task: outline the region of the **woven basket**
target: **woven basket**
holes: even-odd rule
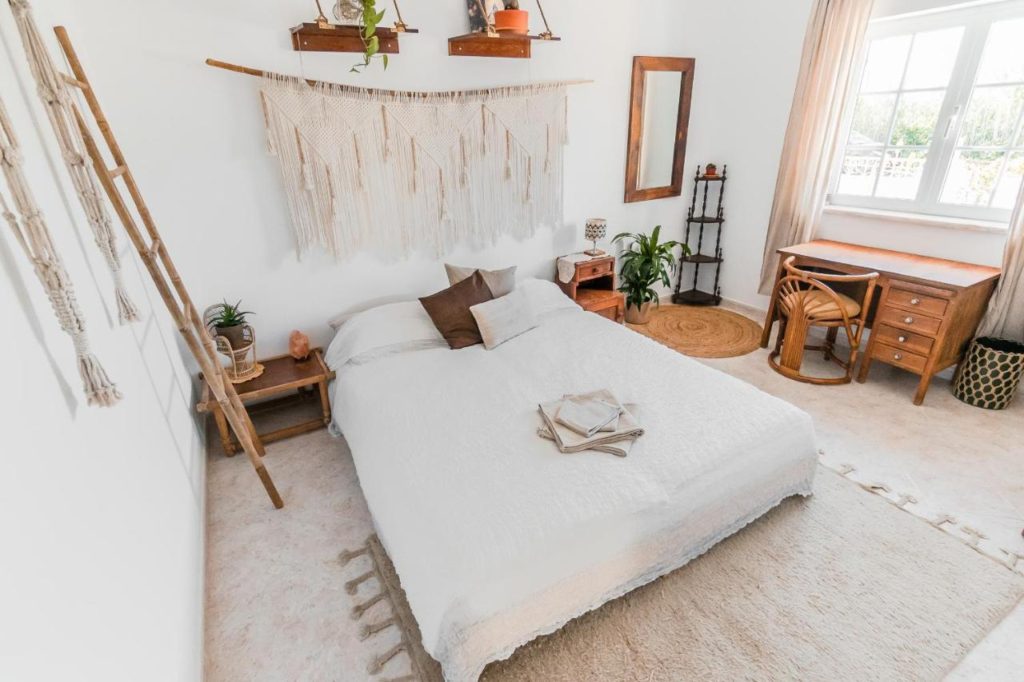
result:
[[[960,400],[970,405],[986,409],[999,410],[1005,409],[1011,402],[1024,374],[1024,344],[1008,340],[989,337],[981,337],[973,341],[964,360],[959,369],[953,387],[953,394]]]

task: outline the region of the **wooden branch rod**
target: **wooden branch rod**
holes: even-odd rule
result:
[[[209,66],[247,75],[259,77],[264,77],[294,80],[303,80],[311,86],[327,85],[363,94],[371,94],[393,95],[395,91],[373,88],[365,88],[322,81],[301,78],[229,63],[209,58],[204,61]],[[496,92],[519,88],[528,88],[549,86],[554,87],[587,84],[593,83],[593,80],[571,80],[535,84],[515,85],[466,91],[434,92],[404,92],[400,94],[424,97],[431,97],[451,95],[486,95]]]

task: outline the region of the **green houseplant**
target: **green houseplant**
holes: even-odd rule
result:
[[[362,7],[359,24],[361,31],[360,35],[364,45],[363,61],[353,66],[349,71],[357,73],[361,73],[363,69],[371,65],[372,60],[376,57],[380,57],[385,71],[388,66],[388,55],[379,53],[380,44],[376,31],[384,16],[386,10],[376,11],[376,0],[360,0]]]
[[[655,227],[650,236],[642,233],[620,233],[613,238],[613,243],[628,240],[627,248],[620,256],[621,268],[620,273],[621,283],[619,288],[626,296],[626,321],[632,324],[646,324],[649,320],[651,303],[659,303],[659,296],[653,285],[660,283],[666,287],[671,286],[670,274],[674,272],[677,262],[674,252],[675,247],[682,247],[683,257],[691,253],[688,246],[672,240],[659,242],[661,225]]]
[[[255,313],[241,310],[239,301],[233,305],[225,301],[213,307],[207,318],[207,323],[214,333],[227,339],[233,349],[237,350],[244,345],[244,328],[247,323],[247,316]]]

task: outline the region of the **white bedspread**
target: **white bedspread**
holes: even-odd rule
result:
[[[421,347],[339,367],[333,390],[335,418],[352,451],[361,484],[382,541],[390,555],[422,631],[424,648],[441,663],[448,681],[475,680],[488,662],[508,657],[520,645],[683,564],[793,494],[810,494],[817,458],[811,419],[801,410],[596,315],[573,309],[546,314],[538,328],[488,352],[481,345],[457,351]],[[602,388],[610,388],[621,401],[641,404],[645,434],[627,459],[592,453],[565,455],[536,435],[538,402]]]

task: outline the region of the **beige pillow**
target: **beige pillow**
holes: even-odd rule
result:
[[[471,306],[469,310],[475,320],[485,347],[491,350],[511,339],[536,327],[538,323],[528,298],[520,291],[514,291],[505,296]]]
[[[479,271],[495,298],[503,297],[514,289],[516,281],[515,277],[517,268],[514,266],[500,270],[490,271],[481,269],[456,266],[446,263],[445,268],[449,283],[453,285],[472,276],[474,272]]]

